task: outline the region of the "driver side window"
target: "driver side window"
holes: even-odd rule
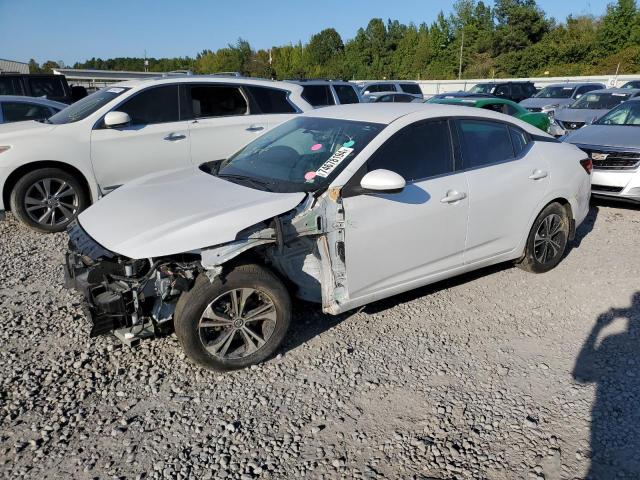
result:
[[[367,170],[385,169],[393,171],[402,176],[407,183],[453,172],[454,168],[449,127],[447,120],[434,120],[415,123],[406,127],[391,137],[367,164]]]
[[[127,113],[131,119],[131,125],[144,125],[173,122],[179,121],[179,89],[178,85],[169,85],[150,88],[135,95],[132,98],[116,108],[115,110]]]

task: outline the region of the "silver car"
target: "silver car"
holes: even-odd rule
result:
[[[594,196],[598,196],[631,201],[640,202],[640,97],[621,104],[606,114],[594,123],[566,136],[564,141],[575,144],[588,154],[593,161],[592,192]]]
[[[11,95],[0,95],[0,124],[22,121],[33,120],[43,120],[52,116],[68,106],[67,104],[43,98]]]
[[[365,82],[359,84],[361,95],[366,98],[369,95],[377,93],[392,93],[396,92],[408,94],[420,99],[424,98],[420,85],[418,83],[410,81],[406,81],[384,80],[386,81]]]
[[[506,115],[475,108],[418,103],[329,106],[304,114],[265,133],[226,160],[210,162],[202,166],[152,174],[121,187],[82,213],[70,230],[70,248],[66,264],[69,283],[84,292],[95,335],[114,331],[126,340],[144,332],[174,329],[188,357],[205,367],[223,370],[245,367],[272,356],[285,337],[292,317],[292,296],[315,303],[327,314],[338,314],[402,292],[492,264],[513,261],[529,272],[543,273],[559,264],[568,242],[587,214],[590,191],[590,162],[576,146],[564,144],[528,124]]]
[[[520,105],[532,112],[542,112],[550,114],[554,114],[557,110],[566,106],[572,103],[586,93],[595,90],[606,89],[605,85],[598,83],[559,83],[546,86],[534,96],[520,102]]]
[[[597,90],[589,92],[581,97],[569,106],[565,108],[557,110],[553,119],[562,131],[561,135],[567,134],[581,128],[585,125],[592,123],[612,109],[623,102],[640,95],[640,89],[615,89]]]

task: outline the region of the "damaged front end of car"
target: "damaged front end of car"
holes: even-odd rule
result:
[[[339,313],[341,300],[346,300],[347,294],[344,255],[344,219],[339,192],[330,189],[318,198],[310,194],[293,210],[258,223],[238,233],[234,241],[224,244],[160,258],[130,259],[110,251],[99,244],[76,221],[68,228],[69,248],[65,264],[66,285],[81,292],[85,298],[85,310],[92,323],[90,337],[111,333],[127,343],[149,336],[171,332],[177,303],[181,295],[191,289],[200,275],[206,275],[211,282],[218,277],[224,278],[226,270],[241,261],[249,261],[267,266],[289,285],[292,293],[300,299],[321,304],[326,313]]]

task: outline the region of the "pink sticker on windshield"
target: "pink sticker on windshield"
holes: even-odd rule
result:
[[[308,181],[313,181],[314,179],[317,175],[315,171],[308,171],[304,176],[305,180]]]
[[[323,148],[322,144],[316,143],[318,144],[314,144],[311,148],[311,151],[317,151]]]

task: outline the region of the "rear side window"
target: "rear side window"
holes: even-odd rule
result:
[[[529,138],[527,134],[523,131],[517,128],[513,127],[509,127],[510,134],[513,148],[515,156],[518,157],[526,148],[529,143]]]
[[[413,94],[422,94],[422,92],[419,86],[419,85],[411,83],[401,83],[400,86],[402,90],[406,93]]]
[[[291,113],[295,113],[296,110],[287,99],[287,93],[286,91],[263,87],[247,86],[249,87],[244,87],[248,90],[255,101],[261,113],[268,114]]]
[[[41,78],[37,77],[27,78],[29,84],[32,96],[37,97],[58,98],[65,97],[65,91],[61,80],[54,78],[47,77]]]
[[[148,89],[140,92],[115,110],[127,113],[130,116],[132,125],[141,125],[174,122],[179,120],[179,89],[178,85],[167,85]]]
[[[10,77],[6,77],[4,78],[0,77],[0,95],[24,95],[21,84],[20,85],[19,79]]]
[[[458,121],[459,133],[461,150],[463,161],[463,168],[467,169],[480,167],[504,161],[513,158],[514,154],[509,128],[506,124],[481,120],[469,120],[463,119]]]
[[[497,87],[493,93],[494,95],[499,96],[509,96],[510,90],[508,85],[501,85]]]
[[[47,118],[51,116],[51,111],[48,107],[31,103],[21,102],[4,102],[1,104],[4,122],[11,122],[29,120],[38,120]]]
[[[407,127],[397,133],[381,148],[373,159],[369,161],[367,169],[371,171],[377,169],[387,169],[395,172],[402,176],[407,182],[415,181],[453,172],[453,160],[448,123],[443,120],[433,120],[414,124]]]
[[[335,92],[339,100],[340,104],[348,104],[359,103],[359,99],[358,95],[356,91],[352,86],[348,85],[334,85]]]
[[[315,107],[334,105],[335,103],[330,89],[328,85],[304,85],[303,90],[302,97],[311,105]]]
[[[590,91],[601,89],[602,87],[598,85],[587,85],[577,88],[576,92],[576,96],[578,95],[582,95]]]
[[[247,113],[248,109],[247,103],[239,88],[225,85],[191,85],[189,96],[194,118],[218,117],[243,115]]]

